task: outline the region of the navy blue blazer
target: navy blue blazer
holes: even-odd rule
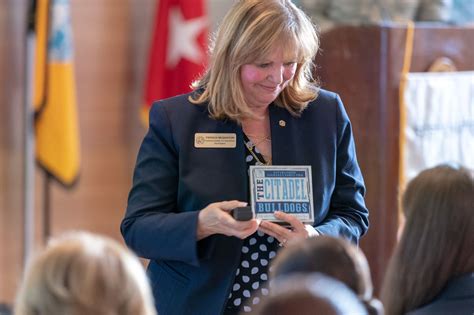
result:
[[[213,235],[197,242],[197,227],[198,211],[211,203],[234,199],[248,202],[249,186],[242,127],[230,120],[214,120],[209,117],[207,106],[191,104],[186,94],[169,99],[156,102],[150,112],[150,126],[139,151],[125,217],[121,225],[121,231],[128,246],[134,250],[139,256],[150,259],[148,270],[156,305],[160,315],[182,314],[220,314],[224,307],[239,263],[243,239],[221,235]],[[272,141],[272,157],[274,165],[311,165],[314,197],[315,227],[322,234],[342,236],[356,243],[368,228],[368,211],[364,202],[365,187],[357,161],[355,147],[349,119],[338,95],[321,89],[318,98],[309,104],[300,117],[293,117],[284,109],[272,104],[269,109]],[[194,148],[194,137],[196,133],[235,133],[237,138],[237,147],[232,149],[216,148]],[[283,127],[280,121],[287,122]]]

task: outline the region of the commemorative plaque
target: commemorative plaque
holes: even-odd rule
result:
[[[274,215],[274,211],[281,211],[293,215],[306,224],[313,224],[314,220],[313,198],[312,189],[311,166],[250,166],[249,172],[251,195],[251,206],[256,219],[268,220],[278,223],[285,224],[286,222],[276,219]]]

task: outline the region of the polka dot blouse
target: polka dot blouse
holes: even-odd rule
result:
[[[224,314],[235,314],[239,312],[251,312],[253,308],[259,303],[259,299],[256,295],[268,295],[268,270],[270,261],[274,258],[279,247],[277,239],[258,231],[245,239],[242,248],[240,264],[236,271],[234,283],[231,288]],[[246,161],[248,166],[263,164],[264,160],[262,156],[258,150],[248,138],[244,134],[244,139],[246,142]]]

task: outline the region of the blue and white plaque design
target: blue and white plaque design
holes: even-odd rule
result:
[[[250,171],[251,205],[257,219],[268,220],[275,222],[284,223],[273,216],[274,211],[281,211],[293,215],[305,224],[312,224],[314,220],[311,170],[311,166],[250,166]]]

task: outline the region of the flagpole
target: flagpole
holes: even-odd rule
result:
[[[28,23],[26,32],[25,63],[25,78],[24,117],[24,157],[23,161],[24,165],[24,191],[23,202],[24,206],[23,247],[23,263],[25,267],[33,251],[34,237],[34,197],[35,193],[34,178],[34,171],[35,161],[34,150],[35,146],[34,131],[34,113],[32,92],[33,90],[33,70],[35,46],[36,41],[34,28],[36,5],[36,1],[32,0],[30,4],[28,15]]]

